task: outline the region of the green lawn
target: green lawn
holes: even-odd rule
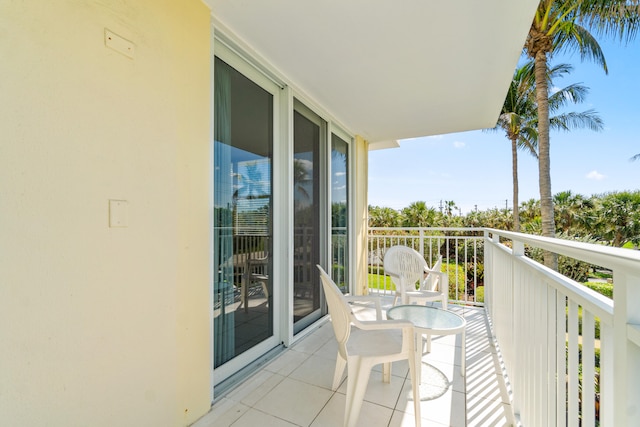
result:
[[[450,264],[444,263],[444,265],[449,274],[449,298],[455,299],[455,292],[456,274],[457,274],[459,293],[462,294],[465,292],[465,277],[463,268],[454,264]],[[382,271],[379,273],[368,273],[368,284],[369,288],[392,291],[395,291],[395,286],[392,282],[389,276],[384,275]]]
[[[383,290],[388,290],[395,291],[395,286],[392,282],[390,277],[382,274],[381,275],[369,273],[368,276],[368,287]]]

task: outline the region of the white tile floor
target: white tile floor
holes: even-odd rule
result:
[[[226,395],[216,400],[210,412],[193,425],[193,427],[234,427],[301,426],[306,427],[341,426],[344,414],[346,380],[334,393],[331,389],[337,346],[330,323],[326,322],[314,332],[290,348]],[[420,387],[422,426],[508,426],[514,424],[504,379],[500,374],[499,362],[490,338],[487,320],[483,309],[450,305],[450,309],[465,317],[467,321],[466,353],[467,377],[460,376],[460,335],[433,337],[431,353],[424,355],[422,362],[422,383]],[[379,367],[372,372],[357,426],[369,427],[386,426],[415,426],[410,379],[406,361],[393,364],[391,383],[383,383]]]

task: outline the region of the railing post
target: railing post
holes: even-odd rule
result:
[[[600,398],[600,408],[599,412],[600,418],[600,425],[605,426],[614,426],[614,401],[615,393],[614,382],[614,349],[613,326],[606,324],[601,324],[600,337],[600,346],[601,350],[600,357],[600,374],[599,378]]]
[[[494,317],[493,306],[494,299],[493,294],[495,286],[494,285],[493,251],[491,244],[491,237],[488,231],[485,229],[483,233],[484,237],[484,267],[485,305],[486,309],[490,314],[492,318]],[[492,333],[495,339],[495,334],[492,328]]]
[[[640,276],[630,274],[629,270],[621,268],[614,268],[613,275],[613,280],[615,284],[614,297],[614,323],[613,327],[614,349],[613,374],[614,387],[617,392],[614,401],[613,413],[614,425],[623,427],[636,425],[640,416],[640,348],[629,339],[627,331],[627,324],[640,324],[640,318]]]
[[[522,301],[525,295],[531,295],[531,289],[523,289],[523,284],[520,279],[521,275],[520,268],[517,258],[524,256],[524,242],[512,239],[512,247],[510,259],[511,267],[511,273],[510,277],[512,290],[510,303],[508,309],[510,322],[507,324],[510,329],[508,336],[511,340],[510,346],[514,349],[523,348],[520,341],[533,338],[521,336],[522,332],[528,329],[523,319],[516,313],[517,307]],[[521,373],[526,368],[526,363],[521,353],[516,352],[512,360],[513,365],[512,372],[516,373]],[[520,395],[516,397],[515,394],[512,402],[515,418],[519,420],[522,414],[524,396]],[[511,378],[515,390],[522,390],[520,383],[524,377],[517,374]],[[533,395],[527,402],[531,402]]]
[[[425,257],[424,238],[424,229],[425,228],[421,227],[419,229],[419,252],[423,257],[424,258]],[[429,264],[430,266],[430,262],[429,260]]]

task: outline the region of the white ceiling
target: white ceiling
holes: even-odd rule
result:
[[[373,143],[377,142],[485,128],[494,126],[539,0],[307,0],[204,0],[211,8],[214,17],[265,59],[348,128]]]

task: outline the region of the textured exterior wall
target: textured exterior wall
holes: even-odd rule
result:
[[[211,348],[209,307],[210,293],[210,11],[198,0],[68,1],[47,2],[4,1],[0,6],[0,415],[0,424],[20,426],[156,426],[187,425],[209,410]],[[105,27],[135,44],[133,59],[104,45]],[[109,228],[109,203],[111,199],[126,200],[127,227]]]

